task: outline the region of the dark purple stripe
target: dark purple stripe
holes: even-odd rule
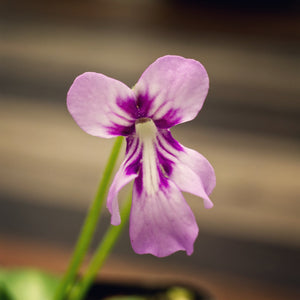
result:
[[[140,172],[141,164],[141,155],[137,160],[133,161],[130,165],[127,166],[125,170],[126,174],[127,175],[138,174]]]
[[[168,143],[170,145],[174,148],[179,151],[184,151],[183,147],[180,144],[180,143],[173,138],[170,131],[168,130],[161,130],[159,131],[161,134],[165,139]]]
[[[143,172],[142,165],[141,163],[139,174],[137,178],[135,179],[134,184],[137,192],[139,196],[142,194],[143,188]]]
[[[159,175],[160,180],[159,185],[160,189],[165,188],[169,186],[169,182],[168,184],[169,179],[165,176],[160,168],[159,164],[157,167]]]
[[[133,143],[135,139],[132,135],[130,135],[126,137],[126,149],[125,154],[127,155],[129,151],[132,146]],[[136,148],[138,144],[139,143],[137,143]]]
[[[172,153],[164,147],[159,137],[157,140],[159,147],[169,154],[173,156],[174,157],[176,157],[175,154]]]
[[[160,164],[164,171],[167,176],[170,176],[172,172],[173,168],[173,166],[174,162],[168,159],[161,153],[160,153],[159,149],[156,149],[157,156],[159,164]]]
[[[135,121],[135,119],[126,117],[129,115],[126,114],[122,115],[114,111],[113,114],[119,118],[127,122],[134,123]]]
[[[128,136],[132,134],[135,130],[135,124],[132,125],[127,127],[125,126],[121,126],[117,124],[113,124],[113,126],[107,127],[107,132],[110,134],[118,136],[120,135],[123,136]]]
[[[142,152],[143,152],[141,147],[139,154],[138,152],[138,154],[136,159],[135,159],[126,166],[125,171],[127,175],[136,174],[140,171],[141,166]],[[132,154],[128,157],[126,161],[128,162],[133,156],[134,155],[136,155],[136,152],[138,148],[138,142]]]
[[[132,137],[134,136],[130,136],[126,138],[127,145],[126,146],[126,155],[128,154],[133,146],[133,143],[137,138]],[[126,157],[125,156],[126,162],[127,162],[131,159],[133,155],[135,155],[136,152],[139,145],[139,142],[137,142],[134,147],[134,149],[131,154],[130,156]]]
[[[137,100],[136,104],[137,106],[137,110],[136,119],[140,118],[149,117],[149,111],[151,106],[153,102],[155,97],[150,97],[149,93],[147,90],[144,94],[140,94],[137,96]]]
[[[154,121],[156,126],[159,128],[166,129],[171,127],[179,123],[181,118],[178,115],[178,109],[171,109],[167,111],[167,112],[162,118]],[[153,117],[155,118],[155,114]]]
[[[124,99],[120,97],[117,97],[116,102],[119,107],[129,115],[133,118],[131,119],[136,119],[137,109],[136,100],[133,98],[129,97]]]

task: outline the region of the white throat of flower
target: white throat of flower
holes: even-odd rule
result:
[[[142,146],[143,151],[142,156],[143,181],[143,187],[148,195],[152,195],[156,193],[159,187],[159,176],[157,166],[157,158],[155,146],[156,140],[157,129],[153,121],[149,118],[141,118],[137,120],[135,125],[136,133]]]

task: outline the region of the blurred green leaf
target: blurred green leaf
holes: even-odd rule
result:
[[[171,300],[194,300],[195,296],[194,296],[193,292],[186,288],[182,287],[177,287],[175,286],[171,288],[167,291],[167,298]]]
[[[0,283],[0,300],[13,300],[12,296],[9,293],[5,285],[1,282]]]
[[[60,279],[54,276],[37,270],[31,269],[22,269],[20,270],[0,270],[0,300],[52,300],[54,296],[54,292],[57,287]]]

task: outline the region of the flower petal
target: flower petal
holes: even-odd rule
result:
[[[198,234],[198,227],[193,213],[175,184],[170,181],[154,195],[148,195],[138,190],[136,185],[137,179],[134,185],[133,196],[130,220],[130,238],[134,251],[139,254],[144,254],[148,253],[160,257],[164,257],[180,250],[185,250],[188,255],[192,255],[194,242]]]
[[[108,193],[107,202],[107,207],[111,215],[111,225],[119,225],[121,221],[120,217],[118,199],[118,194],[121,189],[137,177],[141,158],[142,151],[141,146],[137,138],[133,139],[131,138],[127,138],[131,140],[127,143],[127,151],[124,162],[123,162],[115,176]]]
[[[137,97],[137,104],[141,113],[141,117],[151,117],[159,128],[169,128],[174,125],[194,119],[202,107],[207,94],[209,86],[209,80],[207,72],[201,63],[192,59],[188,59],[178,56],[167,55],[158,59],[146,69],[133,89]]]
[[[135,120],[134,116],[136,112],[135,96],[130,88],[118,81],[101,74],[90,72],[86,72],[76,78],[69,91],[67,97],[67,105],[70,113],[81,128],[89,134],[101,137],[108,138],[120,135],[127,135],[132,132],[132,127]]]
[[[183,146],[173,138],[169,130],[162,130],[158,138],[160,158],[161,157],[165,158],[161,159],[161,163],[166,171],[170,179],[178,186],[180,190],[191,193],[204,199],[204,204],[205,208],[210,208],[214,206],[208,196],[214,188],[216,183],[215,173],[213,168],[206,158],[199,153],[193,150]],[[163,160],[166,161],[167,168],[164,164]]]
[[[197,175],[201,182],[204,190],[207,195],[210,195],[214,188],[215,188],[216,182],[216,178],[214,170],[212,166],[206,158],[202,155],[194,150],[190,149],[186,147],[182,146],[184,151],[180,152],[179,151],[178,159],[180,163],[190,169]]]

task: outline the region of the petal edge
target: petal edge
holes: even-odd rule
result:
[[[149,106],[147,113],[147,117],[153,118],[157,126],[161,128],[169,128],[177,124],[189,121],[195,118],[202,106],[208,92],[209,84],[209,79],[206,71],[203,65],[199,62],[195,60],[173,55],[167,55],[158,59],[147,68],[142,75],[133,89],[137,97],[142,96],[146,106]]]
[[[70,113],[76,122],[83,130],[92,135],[105,138],[109,138],[121,135],[126,135],[126,133],[134,123],[135,105],[135,96],[131,89],[121,82],[119,81],[99,73],[87,72],[80,75],[75,79],[68,92],[67,97],[67,106]]]
[[[165,190],[160,190],[156,195],[148,196],[144,194],[140,195],[134,185],[132,206],[130,220],[130,238],[134,251],[139,254],[151,254],[158,257],[164,257],[170,255],[175,252],[182,250],[186,251],[189,256],[193,253],[193,246],[198,233],[198,227],[193,213],[178,189],[170,180],[169,185]]]

